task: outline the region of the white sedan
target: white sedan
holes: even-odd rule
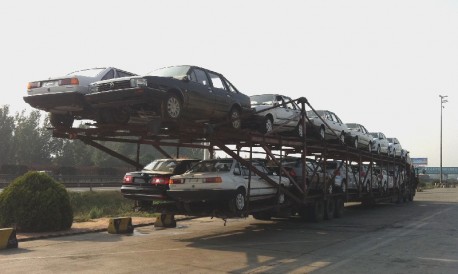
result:
[[[316,112],[311,110],[306,113],[309,120],[312,126],[312,130],[316,131],[321,139],[332,140],[340,140],[341,143],[345,143],[346,134],[349,132],[348,128],[336,114],[330,111],[326,110],[316,110]]]
[[[390,154],[390,150],[389,143],[385,135],[381,132],[373,132],[369,134],[371,134],[373,138],[372,143],[372,151],[378,153],[376,154],[381,154],[381,153],[389,155]]]
[[[250,201],[269,199],[276,199],[280,203],[285,202],[285,195],[278,192],[278,187],[270,184],[252,172],[250,181],[248,168],[244,166],[234,159],[227,158],[225,159],[219,159],[205,160],[198,163],[185,173],[181,175],[172,176],[167,194],[175,200],[186,203],[201,202],[222,203],[228,205],[232,212],[237,214],[246,209],[246,203],[249,197]],[[290,187],[290,182],[288,178],[272,175],[267,176],[277,183],[285,187]],[[267,175],[269,171],[264,166],[261,162],[252,161],[252,165],[258,170]]]
[[[299,106],[288,97],[277,94],[263,94],[261,95],[256,95],[250,96],[251,106],[255,113],[255,117],[252,121],[261,133],[286,132],[295,132],[297,135],[302,136],[303,130],[302,132],[301,115],[301,110]]]

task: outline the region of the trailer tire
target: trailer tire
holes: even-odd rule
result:
[[[339,198],[335,199],[335,204],[334,217],[337,218],[341,218],[343,216],[344,210],[344,202],[342,198]]]
[[[332,219],[334,217],[335,213],[335,204],[336,206],[334,199],[330,198],[326,200],[325,210],[325,214],[324,218],[328,220]]]
[[[312,212],[312,220],[315,222],[319,222],[323,221],[325,213],[325,207],[324,200],[319,199],[315,201],[313,207],[311,208]]]

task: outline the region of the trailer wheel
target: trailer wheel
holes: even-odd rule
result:
[[[338,198],[336,199],[335,200],[335,204],[334,217],[339,218],[343,216],[344,208],[344,202],[342,198]]]
[[[323,200],[319,199],[317,200],[316,200],[312,208],[312,217],[313,221],[317,222],[321,222],[324,218],[325,212],[325,205]]]
[[[331,198],[330,198],[326,200],[325,211],[325,219],[329,220],[333,218],[335,214],[335,201]]]

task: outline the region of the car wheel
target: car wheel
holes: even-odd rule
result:
[[[61,114],[51,113],[50,118],[50,123],[53,127],[58,128],[71,128],[73,124],[74,120],[74,117],[69,115],[63,114]]]
[[[320,139],[323,140],[325,139],[325,129],[322,125],[320,128],[319,136],[320,134]]]
[[[272,118],[271,118],[267,116],[265,117],[264,118],[263,131],[261,131],[265,134],[271,132],[272,132],[273,128],[273,123]]]
[[[343,133],[341,133],[339,137],[339,139],[341,143],[341,144],[345,144],[345,134]]]
[[[237,130],[241,128],[241,124],[240,111],[237,107],[233,107],[229,113],[229,120],[232,127],[232,128]]]
[[[381,148],[379,144],[377,147],[377,154],[380,155],[381,153]]]
[[[164,102],[165,111],[166,117],[172,119],[179,119],[182,113],[182,104],[180,100],[175,94],[171,93],[170,93]]]
[[[370,142],[368,146],[368,150],[370,154],[372,151],[372,143]]]
[[[358,140],[357,136],[354,140],[354,146],[357,150],[358,148]]]
[[[300,121],[296,128],[296,132],[298,136],[302,138],[303,136],[303,126],[302,121]]]
[[[239,214],[245,209],[246,203],[245,204],[246,198],[245,193],[243,189],[238,189],[235,194],[233,198],[229,201],[229,206],[231,211],[236,214]]]
[[[384,193],[387,193],[388,191],[388,184],[386,180],[383,185],[383,189]]]
[[[396,150],[394,148],[392,153],[393,157],[396,157]]]
[[[326,201],[325,208],[325,219],[329,219],[328,220],[333,218],[335,214],[335,202],[332,198],[328,198]]]

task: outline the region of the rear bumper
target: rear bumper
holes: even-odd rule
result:
[[[217,201],[226,201],[231,199],[236,195],[237,190],[231,190],[209,189],[203,190],[168,190],[166,194],[175,200],[184,202]]]
[[[89,106],[86,102],[83,94],[75,92],[60,92],[62,93],[41,94],[25,96],[23,97],[24,101],[33,107],[39,109],[52,112],[54,111],[82,111],[88,109]]]
[[[139,186],[129,185],[125,185],[121,186],[121,194],[126,198],[134,200],[150,201],[159,200],[170,200],[166,193],[167,188],[166,186],[150,187]]]
[[[147,88],[129,88],[127,89],[112,90],[100,92],[96,92],[85,95],[86,101],[93,107],[98,108],[113,107],[129,105],[144,104],[153,104],[159,107],[167,92],[159,90]]]

